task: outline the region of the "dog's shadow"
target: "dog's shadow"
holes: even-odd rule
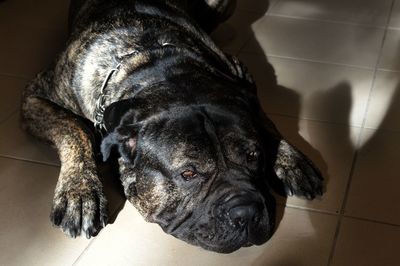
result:
[[[353,103],[351,86],[347,81],[340,82],[329,89],[310,93],[307,102],[307,106],[302,106],[303,97],[295,89],[279,85],[274,66],[270,63],[266,54],[262,47],[258,42],[252,27],[256,22],[264,17],[269,7],[268,1],[259,1],[257,13],[240,10],[236,10],[235,17],[218,28],[216,32],[220,35],[214,38],[218,44],[225,48],[228,53],[234,53],[248,66],[250,73],[254,76],[257,86],[259,99],[266,113],[275,123],[278,128],[288,140],[296,146],[310,158],[320,170],[324,178],[324,191],[327,196],[331,181],[329,167],[320,152],[313,147],[299,132],[304,130],[308,132],[308,139],[321,139],[327,142],[323,144],[328,153],[335,150],[335,144],[330,142],[327,138],[317,131],[312,129],[312,125],[302,118],[302,108],[306,107],[316,112],[327,121],[333,121],[344,125],[339,127],[337,134],[344,137],[342,144],[351,154],[354,150],[354,145],[350,137],[351,133],[348,124]],[[276,217],[276,229],[278,230],[283,219],[287,204],[288,198],[274,194],[277,200]],[[326,233],[317,231],[320,224],[317,217],[309,212],[308,219],[311,226],[315,229],[314,234],[309,237],[318,240]],[[291,210],[307,208],[314,209],[313,205],[303,201],[301,205],[290,204]],[[232,43],[243,37],[242,34],[247,34],[246,39],[237,50],[232,51]],[[304,244],[304,240],[292,241],[289,248],[295,250]],[[245,44],[251,42],[252,51],[248,54],[241,52]],[[266,252],[257,259],[256,264],[268,260]],[[281,258],[290,266],[294,261],[286,261],[290,258]],[[275,120],[284,120],[283,126]],[[340,101],[340,108],[335,105]],[[251,57],[250,64],[246,62]],[[288,225],[285,221],[284,229]],[[268,106],[271,102],[274,107]],[[243,14],[243,20],[239,17]],[[303,92],[307,88],[301,88]],[[336,211],[340,211],[341,205]],[[300,211],[307,216],[304,211]]]
[[[106,162],[102,162],[101,160],[97,160],[98,167],[99,177],[102,182],[104,190],[105,195],[108,201],[109,220],[108,221],[110,224],[114,223],[117,217],[119,212],[122,210],[126,200],[121,182],[119,178],[120,177],[118,164],[117,159],[114,155],[111,159]]]
[[[260,101],[264,104],[264,109],[277,126],[288,139],[313,160],[321,171],[324,178],[325,193],[322,199],[329,197],[324,205],[315,205],[302,202],[298,205],[298,201],[294,204],[285,197],[276,196],[277,202],[276,227],[278,231],[280,226],[285,230],[294,223],[300,234],[303,222],[305,230],[310,230],[308,235],[297,238],[293,237],[293,241],[284,241],[285,252],[273,256],[278,265],[298,265],[297,256],[292,250],[301,250],[305,244],[312,248],[319,248],[324,242],[332,240],[325,237],[329,234],[337,234],[337,220],[319,212],[335,212],[343,214],[346,202],[346,197],[350,184],[348,179],[353,173],[351,169],[354,165],[353,156],[357,149],[359,154],[376,147],[377,142],[381,141],[384,129],[392,129],[398,119],[400,96],[400,84],[394,91],[386,113],[375,131],[369,131],[374,134],[365,140],[367,134],[361,135],[356,127],[348,126],[354,123],[352,115],[357,108],[353,108],[354,102],[359,99],[352,96],[355,91],[349,82],[340,80],[329,88],[307,93],[307,99],[296,92],[296,88],[285,87],[279,84],[274,66],[269,62],[266,53],[258,42],[256,36],[251,27],[257,21],[263,18],[268,9],[267,0],[257,3],[265,2],[264,8],[257,11],[258,16],[252,12],[252,20],[243,19],[236,28],[241,28],[235,33],[235,26],[223,26],[229,33],[224,35],[231,41],[244,32],[251,32],[243,46],[234,52],[247,64],[246,59],[251,58],[249,70],[254,76],[257,84]],[[270,252],[264,252],[251,264],[256,265],[264,265],[267,261],[272,264]],[[319,144],[324,156],[300,135],[300,131],[307,134],[307,139]],[[323,120],[318,122],[308,120],[310,113],[303,110],[311,111]],[[244,46],[251,40],[251,56],[242,51]],[[293,214],[288,216],[296,221],[288,221],[284,219],[285,210],[289,210]],[[332,259],[335,246],[325,252],[330,252],[330,256],[327,260]],[[247,13],[236,9],[237,14],[241,12],[247,18]],[[222,39],[221,44],[225,45],[230,42]],[[265,251],[272,247],[266,244]],[[382,88],[374,88],[376,93]],[[229,45],[226,52],[231,52]],[[352,164],[347,169],[346,163]],[[233,24],[241,19],[236,18]],[[285,121],[282,126],[280,119]],[[274,58],[273,62],[281,60]],[[346,171],[338,172],[341,168]],[[331,206],[327,209],[328,201]],[[310,73],[310,80],[314,73]],[[312,255],[317,253],[314,249]],[[302,106],[303,101],[307,104]],[[341,158],[345,155],[350,157]],[[303,90],[308,88],[297,88]],[[269,106],[272,102],[273,107]]]

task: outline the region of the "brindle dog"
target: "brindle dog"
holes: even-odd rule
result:
[[[322,179],[320,173],[304,155],[283,139],[272,123],[264,116],[257,98],[255,85],[243,65],[235,58],[222,53],[206,34],[233,12],[235,0],[76,0],[71,2],[70,17],[70,34],[66,48],[51,67],[37,76],[24,91],[22,107],[23,126],[32,134],[52,143],[58,151],[62,163],[51,212],[51,222],[73,238],[84,233],[89,239],[107,224],[107,204],[97,172],[94,151],[97,144],[85,121],[91,121],[104,135],[101,144],[102,159],[107,160],[112,150],[117,151],[121,181],[127,198],[149,222],[158,223],[164,231],[189,243],[217,252],[232,252],[243,246],[262,244],[270,238],[274,228],[275,203],[270,194],[270,187],[281,188],[289,195],[300,195],[311,199],[322,194]]]

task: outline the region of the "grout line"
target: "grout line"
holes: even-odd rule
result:
[[[372,83],[370,88],[366,107],[364,113],[361,129],[358,135],[358,139],[355,147],[355,151],[352,162],[350,171],[349,176],[346,187],[345,194],[339,214],[339,219],[336,228],[332,245],[330,253],[328,260],[328,266],[332,264],[333,258],[336,248],[336,246],[340,231],[343,218],[345,215],[345,208],[347,204],[348,199],[352,181],[355,171],[355,166],[357,162],[359,154],[359,150],[361,147],[361,139],[364,131],[363,129],[365,125],[370,104],[372,95],[372,92],[376,82],[376,78],[378,71],[378,67],[382,56],[384,45],[386,38],[391,17],[394,6],[395,0],[392,0],[390,10],[387,18],[386,25],[381,43],[379,52],[374,71]]]
[[[400,129],[395,129],[385,128],[381,128],[378,126],[379,127],[367,126],[363,126],[362,129],[373,130],[377,131],[378,130],[382,132],[393,133],[400,133]]]
[[[100,230],[99,234],[94,237],[93,238],[90,242],[80,254],[77,258],[73,263],[72,266],[77,265],[84,255],[89,249],[92,245],[98,238],[105,228],[105,227]],[[118,214],[118,213],[122,211],[123,207],[126,203],[128,201],[124,201],[111,213],[109,217],[114,218],[114,222],[116,218]]]
[[[275,1],[271,4],[270,5],[268,8],[267,12],[264,14],[270,14],[273,8],[280,2],[282,1],[280,0],[276,0],[278,1]],[[269,2],[270,4],[270,1]]]
[[[387,25],[379,26],[365,23],[361,23],[345,21],[333,20],[329,19],[313,18],[297,16],[280,14],[278,13],[268,13],[268,16],[272,17],[287,18],[291,19],[307,21],[314,22],[319,22],[337,24],[349,26],[353,26],[367,28],[381,29],[384,30],[386,29]]]
[[[366,126],[362,124],[360,125],[356,125],[348,124],[344,122],[337,122],[319,119],[310,118],[279,113],[269,112],[265,112],[273,121],[272,117],[282,118],[289,119],[306,121],[310,122],[323,124],[330,125],[352,128],[374,130],[378,130],[389,133],[400,133],[400,129],[382,128],[380,127]]]
[[[399,227],[400,229],[400,224],[390,223],[382,221],[371,219],[359,217],[348,215],[344,215],[345,218],[349,218],[351,219],[364,221],[377,224],[386,225],[386,226]]]
[[[287,205],[279,203],[276,205],[287,208],[300,210],[308,212],[323,214],[329,215],[332,216],[338,216],[338,219],[340,215],[341,216],[345,218],[348,218],[356,220],[369,222],[377,224],[391,226],[400,228],[400,224],[386,222],[384,221],[377,220],[366,218],[349,215],[344,215],[346,214],[341,215],[338,213],[322,210],[316,209],[312,209],[307,207],[291,205]]]
[[[397,73],[395,74],[400,73],[400,68],[399,70],[389,69],[382,68],[378,68],[378,71],[382,72]]]
[[[98,235],[96,237],[92,237],[92,239],[85,248],[82,252],[83,253],[80,253],[76,260],[72,263],[72,266],[78,265],[77,264],[84,254],[85,252],[86,254],[86,252],[95,241],[96,240]],[[100,231],[99,235],[101,233]]]
[[[344,67],[355,68],[365,70],[374,71],[375,69],[374,67],[370,67],[358,65],[354,65],[341,63],[326,61],[317,60],[298,57],[284,56],[280,55],[270,54],[267,51],[266,54],[262,53],[253,53],[245,51],[240,50],[239,54],[243,55],[252,56],[259,56],[263,55],[268,57],[269,58],[285,59],[290,60],[304,62],[316,63],[320,64],[337,66]],[[400,69],[399,71],[393,70],[391,71],[396,72],[400,72]]]
[[[324,210],[308,208],[308,207],[299,206],[283,204],[281,203],[277,203],[277,205],[283,207],[293,209],[300,210],[308,212],[316,213],[320,214],[324,214],[332,216],[338,216],[338,213],[333,212]]]
[[[253,11],[245,11],[249,13],[257,14],[261,15],[259,19],[259,20],[263,17],[267,17],[269,14],[271,10],[280,0],[277,0],[269,6],[268,7],[267,11],[264,13],[257,12]],[[235,54],[236,56],[241,53],[244,48],[253,37],[255,37],[254,30],[253,32],[243,43],[239,48]],[[252,31],[251,26],[253,25],[249,25],[250,30]],[[265,53],[264,56],[266,56]]]
[[[256,14],[262,16],[264,16],[266,13],[254,11],[255,10],[248,10],[244,9],[236,8],[234,12],[243,13]]]
[[[0,77],[5,77],[19,79],[23,80],[27,82],[29,82],[32,78],[33,80],[33,77],[23,76],[7,73],[0,73]]]
[[[323,210],[318,209],[314,209],[306,207],[287,204],[277,203],[277,206],[287,208],[300,210],[308,212],[323,214],[324,214],[332,216],[340,216],[340,213]],[[362,221],[370,222],[372,223],[384,225],[396,227],[400,227],[400,224],[392,223],[387,222],[378,220],[360,217],[349,215],[343,214],[342,217]]]
[[[35,164],[47,166],[58,168],[60,168],[60,165],[53,163],[37,161],[34,160],[21,158],[7,155],[4,155],[0,154],[0,158],[13,160],[17,161],[21,161],[22,162]]]
[[[12,160],[21,161],[26,163],[30,163],[35,164],[59,168],[60,166],[60,164],[59,164],[48,162],[39,161],[32,159],[23,158],[15,156],[3,154],[0,153],[0,158],[8,159]],[[13,116],[18,113],[18,109],[16,109],[6,117],[4,119],[0,120],[0,125],[7,122]]]
[[[299,61],[315,63],[327,65],[330,65],[344,67],[355,68],[360,69],[373,71],[375,67],[371,67],[359,65],[355,65],[342,63],[326,61],[310,59],[298,57],[285,56],[270,54],[267,53],[267,56],[270,57],[274,58],[287,59]],[[250,54],[251,56],[251,53],[242,52],[244,53],[242,54]]]
[[[345,127],[352,128],[356,128],[361,129],[362,127],[362,125],[353,125],[343,122],[338,122],[330,121],[319,119],[310,118],[298,116],[291,115],[278,113],[269,112],[265,112],[270,118],[273,117],[277,117],[290,119],[294,119],[299,120],[312,122],[316,123],[332,125]]]
[[[390,26],[389,25],[388,30],[395,31],[400,31],[400,27],[396,27]]]

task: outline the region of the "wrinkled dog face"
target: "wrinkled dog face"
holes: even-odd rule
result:
[[[264,175],[264,153],[258,134],[245,114],[235,115],[223,110],[210,107],[187,107],[170,111],[154,117],[139,128],[135,126],[120,126],[118,133],[126,137],[119,137],[124,146],[119,151],[126,154],[120,160],[122,180],[126,196],[149,222],[156,222],[168,233],[182,240],[209,250],[226,253],[234,251],[243,246],[258,245],[268,240],[272,233],[274,225],[274,203],[269,194]]]

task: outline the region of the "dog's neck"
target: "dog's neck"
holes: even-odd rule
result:
[[[118,74],[118,72],[123,65],[127,59],[132,58],[136,56],[140,56],[140,50],[134,50],[122,56],[120,62],[116,66],[111,68],[108,72],[102,83],[100,90],[100,93],[97,99],[94,114],[94,119],[93,123],[97,131],[107,131],[104,121],[104,113],[107,107],[112,104],[116,100],[109,101],[107,99],[107,89],[110,81],[114,76]],[[175,46],[173,43],[166,42],[161,43],[161,47]],[[123,98],[117,100],[124,100]]]
[[[181,47],[165,40],[152,50],[144,52],[137,51],[132,51],[122,56],[120,62],[114,67],[110,68],[102,83],[96,103],[94,115],[94,122],[95,128],[99,131],[108,131],[104,118],[104,114],[108,106],[116,102],[134,98],[144,90],[150,88],[154,88],[158,84],[165,83],[165,81],[173,79],[177,76],[185,75],[188,78],[199,76],[200,72],[209,73],[205,75],[213,75],[223,80],[227,80],[231,82],[252,82],[245,77],[240,69],[238,69],[238,61],[234,56],[228,59],[229,64],[218,58],[205,58],[196,51],[187,47]],[[167,55],[158,59],[162,66],[158,74],[146,75],[137,71],[138,68],[135,57],[141,58],[147,57],[156,50]],[[124,84],[137,84],[134,88],[125,90],[119,97],[111,99],[107,96],[107,92],[119,87],[124,87]],[[184,60],[170,60],[174,55],[181,57],[183,53],[185,56]],[[186,67],[189,63],[198,67],[190,68]],[[234,70],[232,72],[232,66],[234,66]],[[129,69],[133,69],[132,73]]]

